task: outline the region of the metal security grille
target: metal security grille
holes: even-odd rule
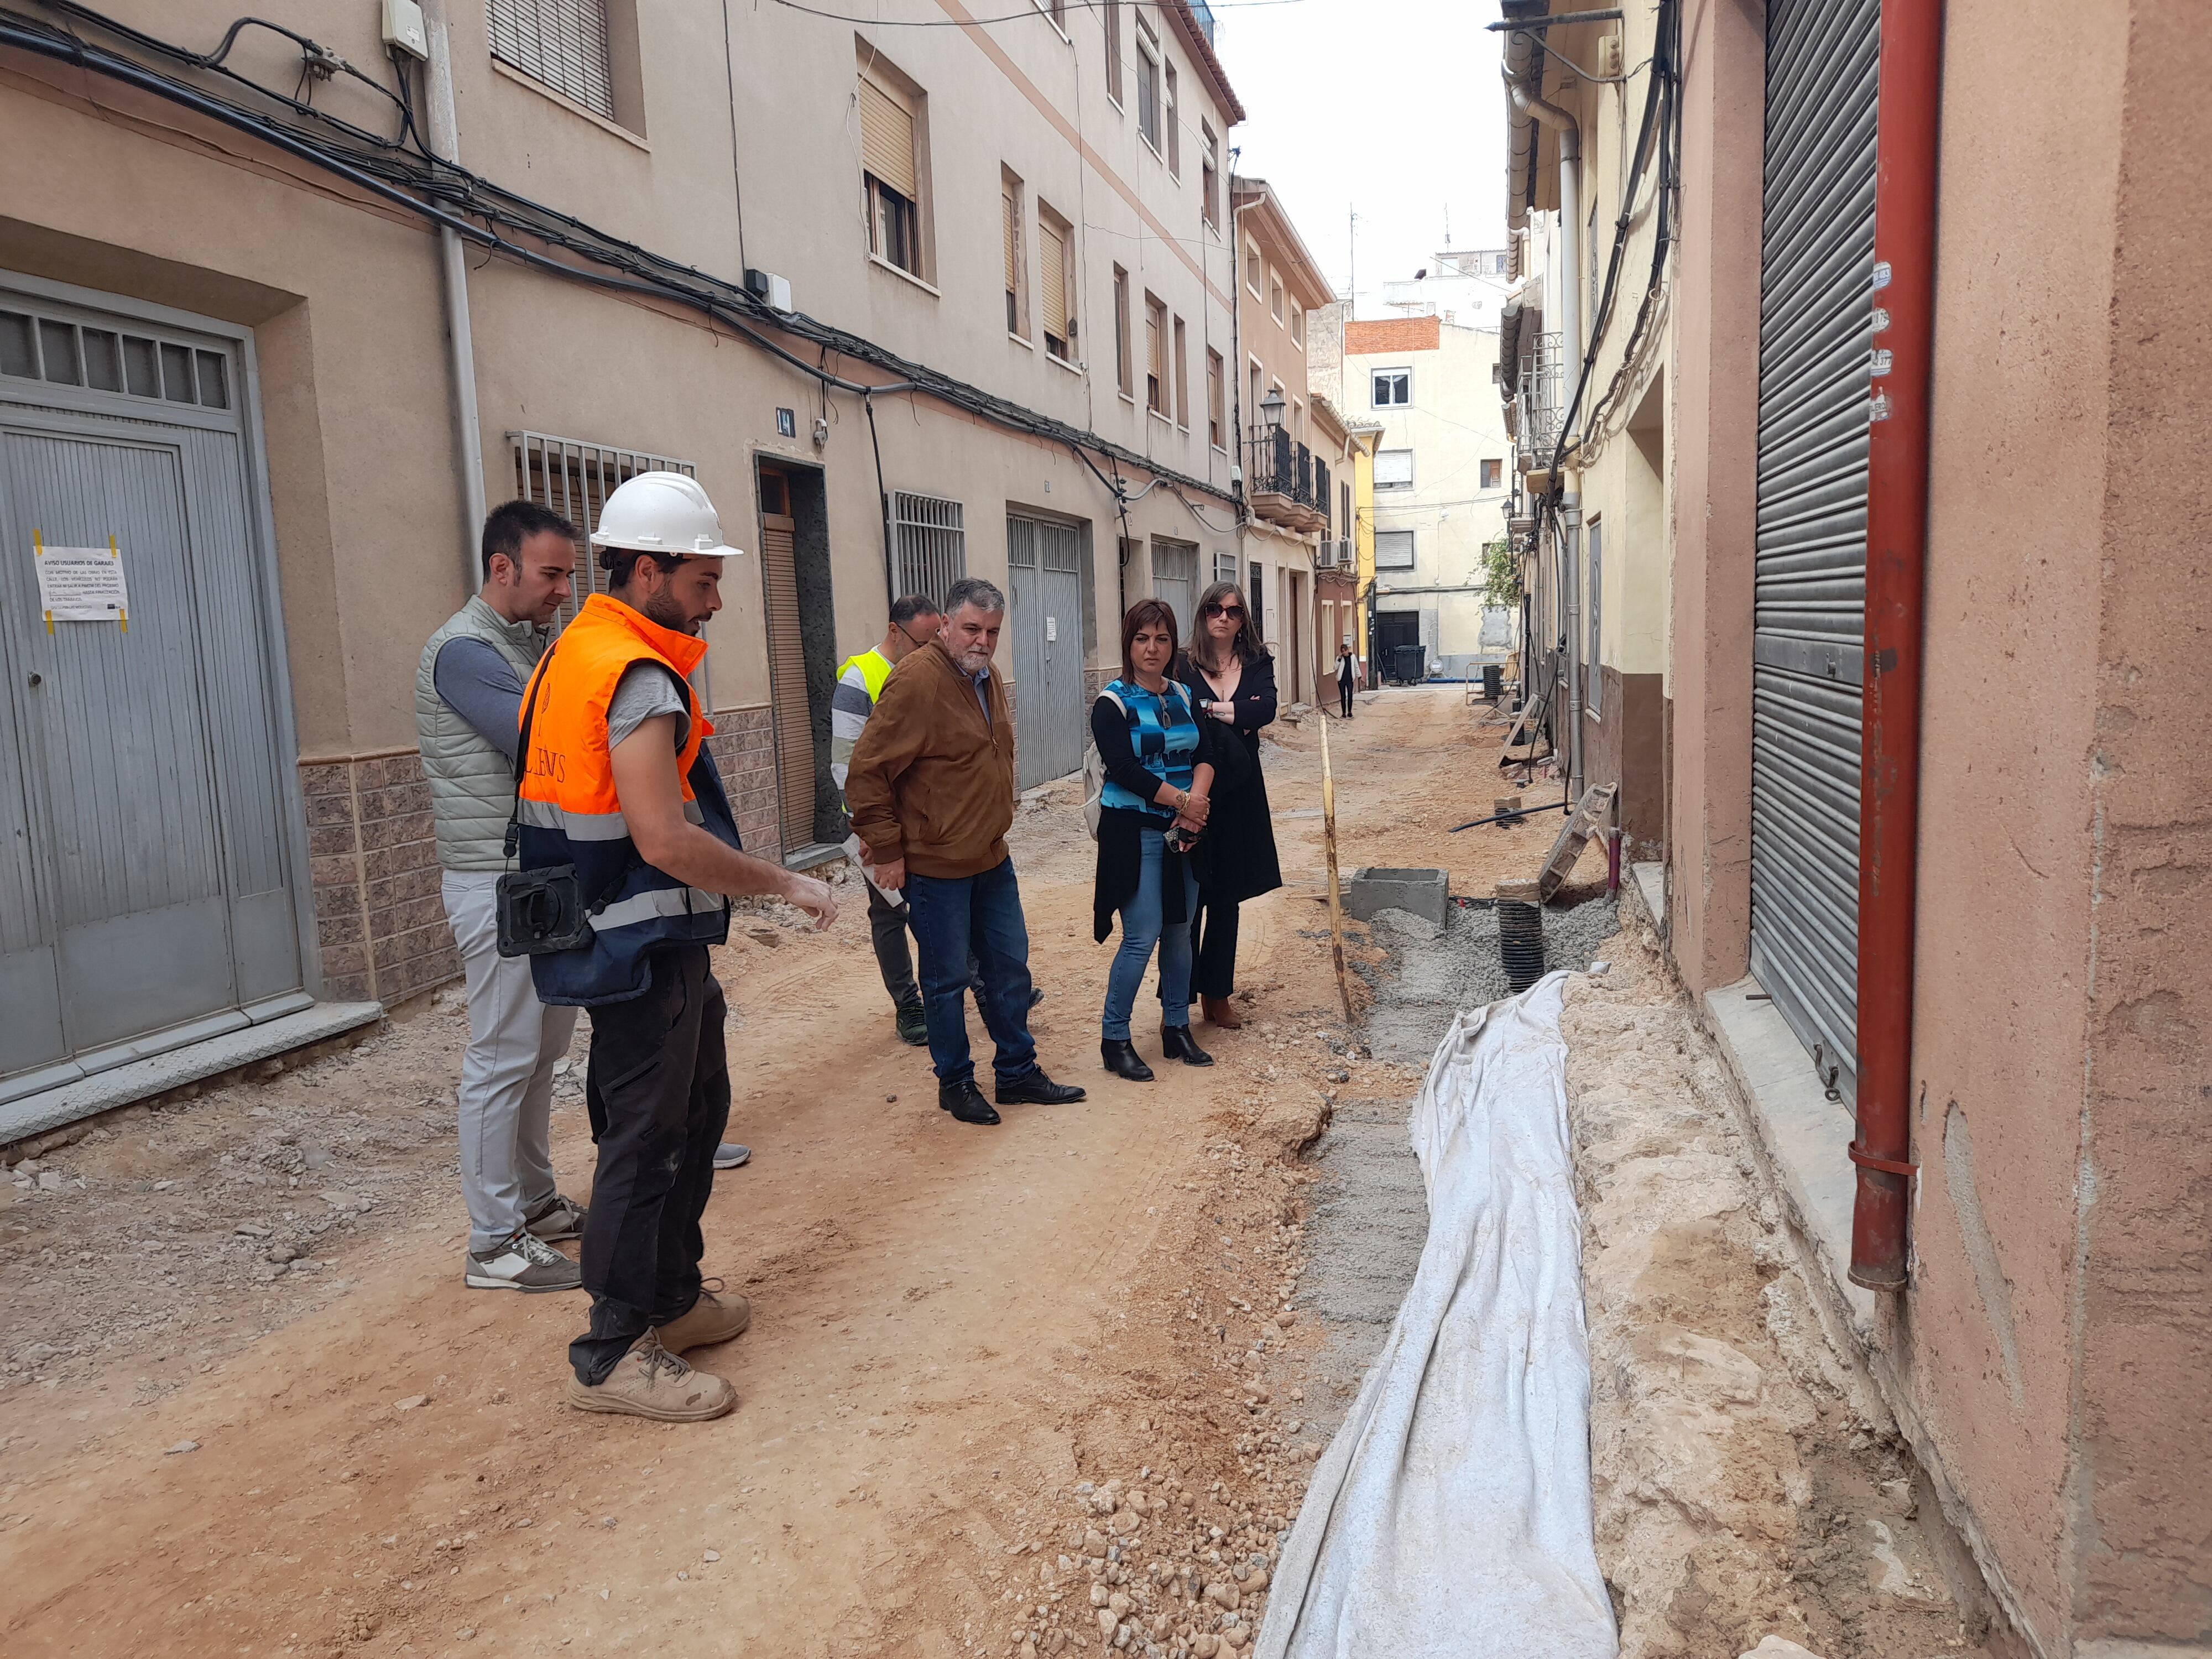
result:
[[[1153,594],[1169,604],[1177,621],[1180,638],[1187,641],[1190,638],[1196,603],[1199,548],[1194,544],[1154,538],[1151,543]]]
[[[606,0],[488,0],[491,52],[495,58],[608,119],[614,118]]]
[[[965,575],[964,514],[962,502],[904,492],[892,492],[893,538],[896,566],[894,585],[900,595],[922,594],[940,604],[949,588]]]
[[[595,529],[607,496],[625,480],[646,471],[667,471],[696,477],[696,467],[690,462],[603,445],[527,431],[510,431],[506,434],[514,447],[515,495],[556,511],[575,526],[579,535],[579,565],[573,598],[556,617],[556,629],[565,627],[589,593],[607,592],[607,574],[599,567],[587,539]]]
[[[1878,0],[1777,0],[1769,7],[1763,207],[1753,757],[1752,963],[1755,973],[1826,1075],[1849,1096],[1854,1070],[1862,664],[1878,62]]]

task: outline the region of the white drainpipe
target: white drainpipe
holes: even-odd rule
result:
[[[1559,389],[1562,415],[1573,400],[1575,384],[1582,371],[1584,348],[1580,305],[1582,268],[1578,125],[1572,113],[1542,99],[1509,74],[1507,84],[1513,107],[1555,131],[1558,136],[1560,235],[1559,319],[1560,347],[1565,367]],[[1563,541],[1562,605],[1568,661],[1568,750],[1570,793],[1578,802],[1585,787],[1583,727],[1584,690],[1581,624],[1582,576],[1580,560],[1581,513],[1577,472],[1564,470],[1560,502],[1560,534]]]
[[[438,231],[454,396],[455,439],[467,518],[463,547],[466,592],[474,592],[483,581],[477,539],[488,514],[464,246],[454,229],[442,225]],[[459,165],[459,151],[447,32],[443,0],[428,0],[424,8],[428,48],[426,116],[430,146],[436,156]]]

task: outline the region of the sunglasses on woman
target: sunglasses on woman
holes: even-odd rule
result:
[[[1212,604],[1204,607],[1204,613],[1206,617],[1224,617],[1240,620],[1244,613],[1239,606]]]

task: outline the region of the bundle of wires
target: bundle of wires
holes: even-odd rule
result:
[[[416,129],[407,59],[393,53],[396,92],[305,35],[255,17],[237,20],[215,51],[201,54],[125,25],[74,0],[42,0],[52,13],[112,39],[129,52],[96,43],[72,28],[0,7],[0,45],[64,63],[169,101],[244,133],[501,257],[593,288],[678,304],[703,315],[709,326],[757,348],[823,386],[869,399],[887,394],[918,393],[1005,428],[1066,447],[1121,505],[1128,499],[1126,487],[1099,467],[1093,454],[1140,469],[1180,490],[1188,488],[1236,507],[1235,495],[1088,431],[980,388],[802,313],[775,310],[744,288],[625,240],[433,155]],[[225,63],[240,33],[249,26],[269,29],[294,41],[302,51],[301,79],[291,94],[250,79]],[[396,106],[398,133],[387,138],[314,105],[313,85],[342,72],[373,88]],[[866,365],[888,377],[874,382],[848,379],[828,367],[832,356]],[[762,330],[816,346],[821,361],[811,363]],[[218,82],[220,91],[181,77],[196,73]]]

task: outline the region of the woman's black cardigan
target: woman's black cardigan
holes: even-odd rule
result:
[[[1165,830],[1172,821],[1172,813],[1150,814],[1129,809],[1105,807],[1100,812],[1094,896],[1094,939],[1102,942],[1112,933],[1115,913],[1136,894],[1141,875],[1141,833]],[[1137,759],[1125,714],[1103,695],[1094,702],[1090,726],[1107,778],[1147,801],[1155,795],[1162,782]],[[1163,921],[1185,922],[1180,853],[1168,852],[1163,872]],[[1219,738],[1212,729],[1219,724],[1198,713],[1193,705],[1200,740],[1192,764],[1216,764]]]
[[[1204,713],[1199,716],[1201,731],[1215,734],[1215,778],[1208,824],[1194,854],[1203,906],[1228,906],[1279,888],[1282,883],[1268,799],[1260,762],[1260,730],[1274,720],[1279,708],[1273,659],[1264,656],[1244,664],[1234,701],[1234,723],[1224,723]],[[1170,674],[1190,689],[1194,703],[1216,701],[1215,694],[1188,653],[1178,654]]]

